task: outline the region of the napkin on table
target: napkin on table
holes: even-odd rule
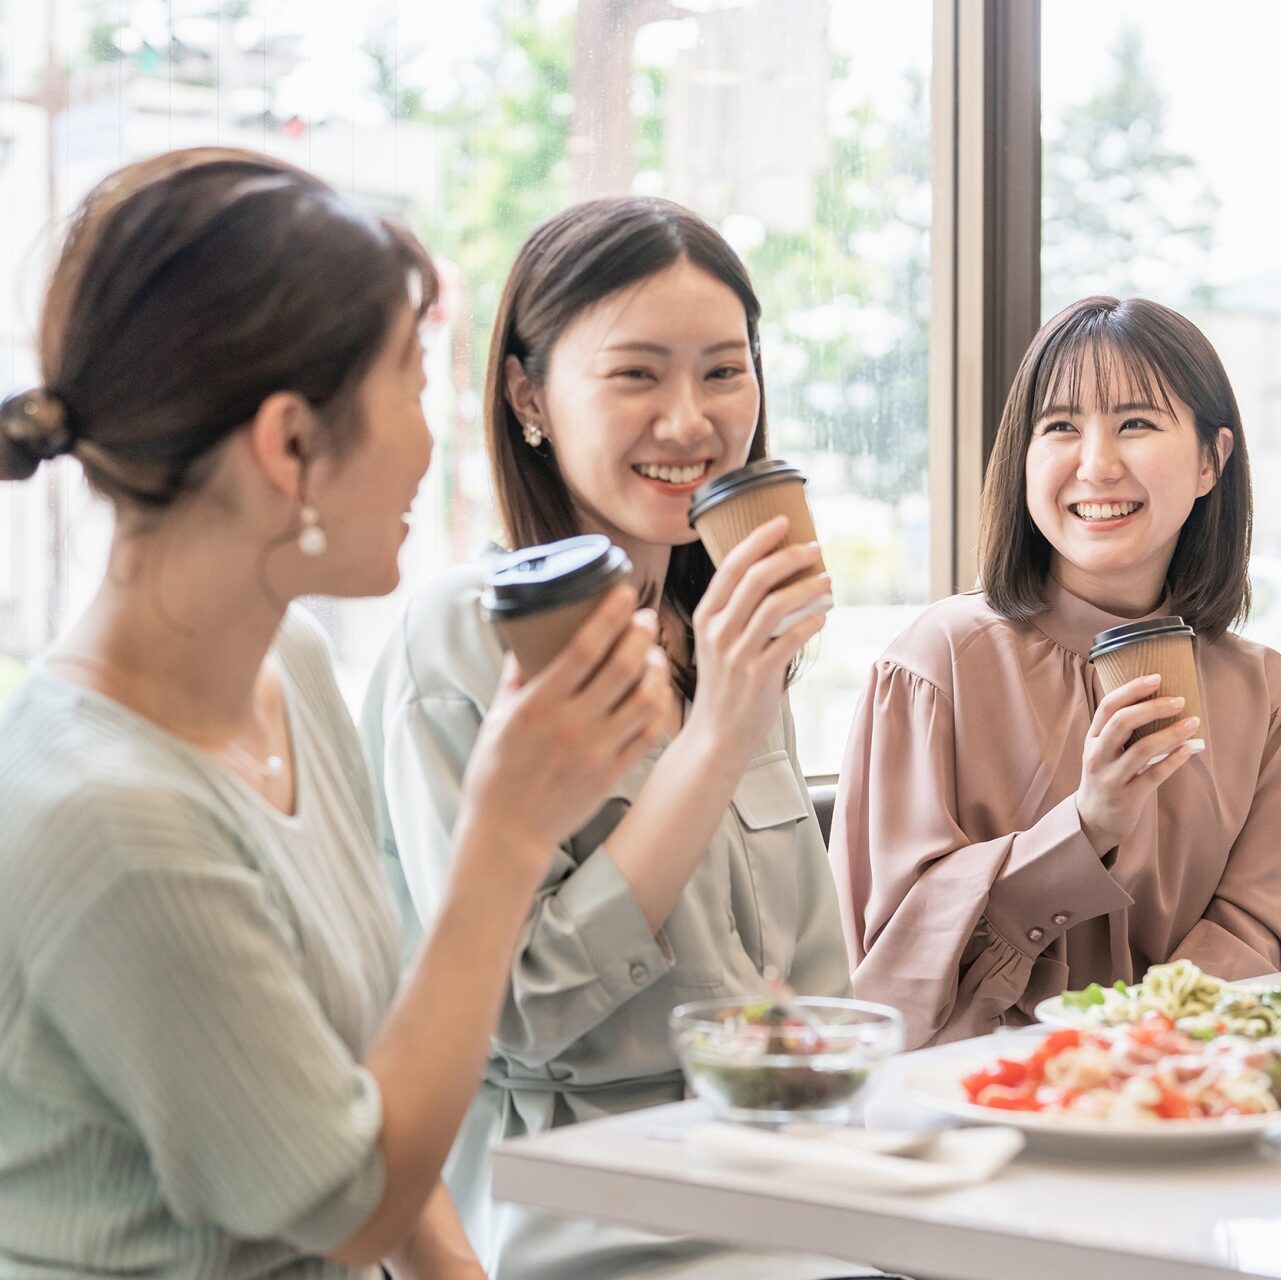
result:
[[[694,1127],[686,1140],[690,1150],[712,1163],[755,1172],[768,1172],[858,1191],[884,1193],[928,1193],[969,1185],[990,1179],[1016,1156],[1024,1144],[1024,1135],[1015,1128],[997,1126],[943,1130],[921,1156],[909,1157],[885,1154],[842,1141],[839,1128],[816,1136],[800,1136],[714,1121]]]

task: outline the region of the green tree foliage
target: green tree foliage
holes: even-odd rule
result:
[[[1102,88],[1087,100],[1064,111],[1059,121],[1047,121],[1043,163],[1043,314],[1052,314],[1070,301],[1090,293],[1151,296],[1176,306],[1199,300],[1218,200],[1200,177],[1192,156],[1172,148],[1166,138],[1168,105],[1144,57],[1141,34],[1134,28],[1125,28],[1112,51],[1110,74]]]
[[[817,184],[814,225],[802,235],[769,234],[747,257],[764,306],[771,418],[780,447],[830,451],[844,458],[850,484],[859,493],[893,503],[906,495],[925,492],[926,402],[928,347],[929,112],[927,87],[919,77],[911,78],[900,116],[884,120],[867,103],[853,109],[832,141],[830,165]]]

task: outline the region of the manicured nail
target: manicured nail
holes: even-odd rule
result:
[[[1192,730],[1198,727],[1200,723],[1200,717],[1193,716],[1182,721],[1181,727],[1188,730]]]
[[[1155,685],[1159,684],[1161,677],[1158,673],[1153,675],[1143,676],[1141,682],[1145,685]]]

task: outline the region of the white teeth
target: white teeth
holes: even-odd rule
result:
[[[708,468],[709,463],[704,462],[681,467],[674,467],[669,465],[649,464],[638,465],[635,469],[638,473],[648,478],[656,479],[676,485],[690,483],[700,478]]]
[[[1078,516],[1087,520],[1099,520],[1112,519],[1131,514],[1139,508],[1141,504],[1136,502],[1127,502],[1123,503],[1081,503],[1073,504],[1073,509]]]

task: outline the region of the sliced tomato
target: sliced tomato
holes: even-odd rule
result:
[[[1160,1117],[1168,1119],[1182,1119],[1189,1118],[1192,1114],[1191,1104],[1187,1097],[1180,1091],[1166,1087],[1162,1087],[1161,1096],[1153,1108]]]
[[[1007,1059],[996,1059],[994,1063],[965,1078],[961,1082],[971,1101],[975,1101],[982,1091],[993,1085],[1005,1088],[1014,1088],[1027,1082],[1029,1075],[1027,1065],[1019,1061]]]

